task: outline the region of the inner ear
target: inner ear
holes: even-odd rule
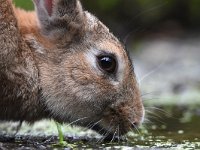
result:
[[[44,3],[46,4],[44,4],[49,15],[50,17],[52,14],[53,4],[53,0],[44,0]]]

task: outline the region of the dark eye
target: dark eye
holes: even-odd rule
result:
[[[100,68],[107,73],[111,73],[110,74],[115,72],[116,70],[117,65],[116,60],[114,56],[99,56],[98,59],[98,63]]]

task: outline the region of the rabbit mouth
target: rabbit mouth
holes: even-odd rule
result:
[[[111,126],[111,124],[109,129],[107,128],[102,127],[100,124],[95,124],[97,125],[94,125],[91,129],[95,131],[101,135],[103,136],[103,140],[108,141],[119,140],[123,140],[124,138],[124,136],[122,135],[124,135],[130,131],[131,130],[133,129],[130,128],[134,128],[133,130],[135,129],[137,130],[138,125],[136,124],[132,125],[131,124],[129,128],[126,128],[126,127],[119,124]]]
[[[104,135],[103,140],[108,141],[110,141],[116,138],[122,139],[121,136],[122,135],[116,135],[113,133],[112,133],[99,125],[96,125],[91,129],[102,135],[103,137]]]
[[[102,120],[95,124],[94,123],[92,129],[99,133],[99,134],[103,135],[105,139],[109,140],[117,138],[120,139],[127,133],[130,131],[138,131],[138,127],[143,121],[144,114],[144,110],[142,106],[141,106],[139,110],[137,107],[131,106],[130,105],[128,106],[124,104],[121,103],[120,105],[108,107],[104,112],[101,119]]]

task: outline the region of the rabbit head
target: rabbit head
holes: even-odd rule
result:
[[[81,4],[78,0],[34,0],[36,10],[38,19],[38,33],[31,37],[26,36],[31,46],[34,51],[38,64],[40,80],[40,87],[42,96],[41,101],[45,104],[45,109],[49,112],[49,116],[60,122],[73,122],[78,125],[85,127],[91,125],[93,129],[102,134],[106,131],[112,134],[119,128],[120,134],[124,134],[142,122],[144,114],[144,111],[138,86],[131,61],[126,51],[121,43],[110,33],[108,28],[104,25],[94,16],[88,12],[83,10]]]

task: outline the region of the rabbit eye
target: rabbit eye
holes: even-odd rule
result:
[[[116,59],[112,56],[99,56],[98,59],[98,64],[101,69],[107,73],[111,74],[115,72],[116,70],[117,64]]]

